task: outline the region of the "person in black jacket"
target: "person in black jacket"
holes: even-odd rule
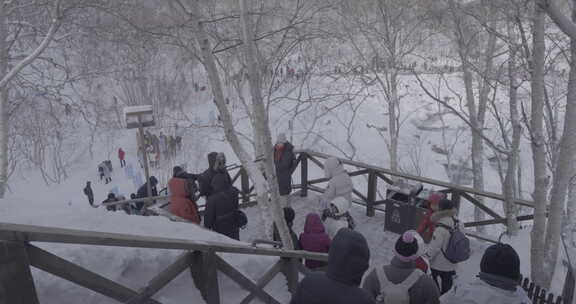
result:
[[[93,208],[94,206],[94,196],[93,191],[91,187],[91,182],[89,181],[88,180],[85,187],[83,190],[84,194],[87,196],[89,203]]]
[[[211,152],[207,155],[208,163],[208,168],[202,173],[198,176],[199,190],[199,196],[209,197],[212,193],[211,181],[215,174],[214,165],[216,161],[217,152]]]
[[[114,202],[118,201],[114,193],[109,193],[106,200],[103,201],[102,204]],[[115,206],[106,206],[106,209],[109,211],[116,211],[117,209],[117,207]]]
[[[149,181],[149,182],[151,186],[151,197],[158,196],[158,192],[156,187],[158,183],[158,181],[155,176],[150,176]],[[137,194],[137,198],[144,198],[149,197],[148,193],[147,192],[147,183],[145,183],[138,189]],[[135,204],[135,208],[137,212],[141,214],[143,209],[145,205],[144,201],[140,202],[136,202]]]
[[[328,264],[326,273],[322,272],[314,272],[306,276],[300,283],[296,291],[291,300],[290,304],[313,304],[317,303],[346,304],[352,303],[357,304],[371,304],[375,303],[365,291],[359,288],[363,276],[369,267],[370,252],[366,240],[360,233],[346,228],[341,228],[332,241],[329,253]]]
[[[284,218],[287,224],[292,240],[294,248],[294,250],[301,250],[301,245],[300,245],[298,237],[292,228],[295,217],[295,213],[294,209],[289,207],[284,207],[283,210]],[[273,240],[281,243],[281,239],[276,224],[274,224],[273,227]]]
[[[239,228],[237,224],[237,212],[239,208],[239,191],[235,188],[231,184],[226,173],[217,173],[212,179],[211,187],[212,187],[214,193],[207,198],[204,217],[204,226],[209,229],[234,239],[239,240]]]
[[[284,207],[288,207],[288,196],[292,190],[292,181],[291,177],[293,168],[295,163],[294,148],[292,144],[286,140],[286,137],[284,133],[280,133],[277,140],[277,143],[274,147],[274,159],[280,195],[282,200],[281,205]]]

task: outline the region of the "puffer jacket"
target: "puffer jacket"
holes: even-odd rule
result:
[[[349,228],[349,223],[347,218],[345,215],[349,210],[351,206],[351,202],[343,197],[338,197],[333,200],[331,204],[335,207],[336,212],[332,216],[328,216],[324,221],[324,225],[327,233],[330,238],[334,238],[338,231],[343,228]]]
[[[327,187],[325,191],[320,198],[323,203],[331,202],[334,198],[339,197],[343,197],[350,201],[352,200],[353,185],[350,177],[338,159],[334,158],[330,158],[326,160],[324,165],[325,177],[330,179]],[[324,208],[328,206],[323,206]]]
[[[305,224],[304,231],[300,236],[300,243],[303,250],[314,252],[326,253],[329,251],[331,239],[325,231],[325,230],[319,215],[315,213],[311,213],[307,215]],[[313,269],[325,266],[326,264],[325,262],[313,260],[306,260],[305,264],[309,269]]]
[[[187,185],[188,181],[184,178],[174,177],[169,180],[168,185],[170,196],[170,210],[173,214],[197,224],[201,223],[198,211],[198,207],[196,203],[190,199],[191,195],[188,191]]]
[[[487,303],[492,304],[530,304],[532,303],[523,289],[517,285],[517,283],[509,279],[493,275],[490,275],[496,279],[489,280],[485,280],[478,278],[472,282],[462,286],[458,286],[442,296],[440,301],[444,304],[483,304]],[[504,285],[513,286],[513,288],[504,288]]]
[[[442,251],[446,249],[451,235],[447,228],[438,226],[435,229],[430,243],[426,255],[430,262],[430,268],[440,271],[446,272],[455,271],[456,269],[456,265],[447,260]],[[456,209],[452,209],[450,210],[446,210],[435,212],[431,217],[432,221],[438,224],[443,224],[454,228],[456,224],[453,218],[456,214]]]
[[[290,302],[292,304],[348,304],[352,303],[357,304],[374,304],[374,302],[365,291],[359,288],[363,276],[369,266],[370,252],[365,238],[359,233],[349,229],[342,229],[332,242],[329,254],[327,272],[313,272],[305,277],[300,283]]]

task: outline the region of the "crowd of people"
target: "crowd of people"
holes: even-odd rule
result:
[[[408,230],[399,236],[392,250],[394,256],[388,265],[376,265],[370,270],[370,250],[363,235],[355,230],[355,222],[349,211],[351,207],[353,187],[352,181],[341,162],[336,158],[328,158],[324,164],[325,176],[328,180],[327,189],[318,197],[317,210],[306,215],[302,234],[298,235],[294,232],[295,211],[289,196],[292,191],[291,175],[297,165],[293,147],[284,134],[280,134],[273,150],[279,189],[285,220],[295,249],[328,254],[328,262],[305,259],[304,263],[312,272],[301,281],[291,301],[292,304],[322,303],[392,303],[396,304],[437,303],[532,303],[519,285],[520,273],[520,259],[515,250],[507,244],[496,244],[486,249],[481,261],[479,274],[472,283],[455,287],[454,280],[458,264],[465,262],[470,256],[469,247],[457,218],[457,205],[440,193],[432,193],[425,202],[427,212],[423,220],[415,230]],[[212,152],[207,155],[208,168],[200,174],[191,174],[179,166],[174,167],[172,177],[168,182],[168,189],[171,213],[182,218],[234,239],[240,240],[240,230],[247,222],[246,216],[239,208],[239,190],[234,187],[226,166],[226,156],[222,153]],[[130,199],[137,199],[157,195],[157,179],[152,176]],[[128,214],[143,214],[145,202],[118,205]],[[206,204],[203,218],[200,217],[197,202],[200,197],[205,197]],[[89,181],[84,190],[92,206],[93,194]],[[125,199],[110,193],[104,202],[108,203]],[[282,243],[277,227],[273,226],[273,240]],[[106,207],[116,212],[116,205]],[[148,194],[148,182],[153,190]]]
[[[143,140],[144,150],[150,155],[154,155],[148,161],[155,167],[159,167],[161,159],[169,159],[175,157],[177,152],[181,151],[182,147],[182,137],[178,136],[166,135],[162,132],[158,135],[152,133],[146,130]],[[144,165],[144,157],[141,150],[138,151],[138,156],[141,167]]]

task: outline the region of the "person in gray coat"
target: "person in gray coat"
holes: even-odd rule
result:
[[[377,268],[371,271],[366,277],[362,287],[373,299],[378,300],[378,303],[395,304],[383,302],[381,293],[382,289],[380,278],[384,275],[389,283],[395,286],[410,280],[414,283],[410,286],[406,286],[410,304],[438,304],[440,295],[438,288],[431,278],[416,267],[415,261],[424,253],[424,242],[417,232],[413,230],[409,230],[399,237],[394,248],[394,256],[389,265],[384,266],[380,269]]]
[[[322,209],[326,209],[331,201],[337,197],[342,197],[349,201],[353,200],[352,199],[353,185],[350,177],[344,168],[342,164],[337,158],[331,157],[326,160],[324,164],[325,177],[329,179],[328,186],[320,198],[321,206]]]

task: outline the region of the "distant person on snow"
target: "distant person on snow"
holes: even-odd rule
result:
[[[152,197],[158,196],[158,192],[156,186],[157,188],[158,181],[155,176],[150,176],[149,181],[145,183],[138,189],[137,194],[137,198],[141,198]],[[150,203],[150,201],[142,201],[140,202],[136,202],[136,209],[139,214],[142,214],[144,207],[146,203]],[[148,182],[150,183],[151,189],[152,194],[148,194],[147,187]]]
[[[228,177],[226,172],[219,172],[213,177],[211,185],[213,192],[207,199],[204,217],[204,226],[207,228],[236,240],[239,240],[239,229],[237,217],[238,217],[239,203],[239,190],[232,186],[231,182]]]
[[[281,207],[289,207],[288,195],[292,192],[292,178],[291,180],[292,171],[296,162],[293,149],[294,149],[293,145],[287,141],[285,133],[280,133],[278,136],[276,145],[274,147],[274,160],[281,199]]]
[[[110,203],[118,201],[118,200],[115,195],[115,194],[111,192],[111,193],[108,194],[107,199],[102,202],[102,204]],[[106,209],[109,211],[116,211],[117,209],[118,208],[114,205],[110,206],[106,206]]]
[[[485,252],[480,263],[480,272],[475,280],[465,285],[460,286],[445,294],[441,299],[443,304],[482,304],[486,303],[493,304],[532,304],[531,300],[527,296],[525,291],[519,286],[520,274],[520,259],[516,251],[509,245],[500,243],[488,247]]]
[[[417,268],[415,261],[424,253],[424,243],[418,232],[412,230],[407,231],[398,238],[393,249],[394,255],[389,265],[383,266],[378,266],[368,274],[363,283],[363,289],[367,291],[373,299],[379,303],[394,304],[408,304],[412,303],[425,304],[440,304],[439,299],[440,293],[433,279]]]
[[[349,229],[341,229],[332,241],[328,256],[328,264],[326,272],[313,272],[309,274],[299,283],[298,287],[289,304],[312,304],[319,303],[342,304],[371,304],[375,303],[365,291],[359,288],[364,274],[369,267],[370,251],[366,239],[359,233]]]
[[[298,237],[294,231],[293,230],[293,224],[295,217],[295,210],[290,207],[284,207],[283,210],[284,220],[285,220],[288,227],[291,238],[294,246],[294,250],[301,250],[301,248]],[[273,225],[273,240],[277,242],[281,242],[281,240],[278,229],[277,228],[275,222]]]
[[[328,185],[324,193],[320,196],[321,208],[324,209],[328,207],[329,202],[330,202],[337,197],[344,197],[348,202],[352,200],[353,183],[350,177],[344,168],[341,162],[337,158],[331,157],[326,160],[324,164],[325,177],[329,179]]]
[[[170,196],[170,211],[175,215],[197,224],[201,223],[196,202],[195,194],[197,190],[196,184],[193,178],[184,169],[179,166],[173,167],[173,176],[168,183],[168,188]]]
[[[331,240],[329,236],[325,231],[324,226],[318,214],[314,213],[309,213],[306,218],[304,229],[304,232],[300,236],[300,244],[303,250],[312,252],[327,253],[329,252]],[[306,259],[305,264],[308,269],[315,269],[327,266],[326,262]]]
[[[120,161],[121,166],[122,168],[126,166],[125,155],[124,149],[120,148],[118,150],[118,157]]]
[[[444,254],[451,236],[449,229],[457,226],[458,224],[455,218],[457,211],[452,201],[447,199],[442,199],[439,204],[439,211],[435,212],[432,219],[436,224],[436,227],[433,233],[432,239],[429,245],[428,251],[425,256],[429,259],[432,277],[440,290],[442,295],[447,292],[453,287],[453,278],[456,273],[456,265],[448,260]]]
[[[93,191],[91,187],[91,182],[87,180],[85,188],[83,190],[84,194],[87,196],[89,203],[93,208],[94,206],[94,196]]]
[[[105,170],[104,166],[105,167],[103,163],[100,163],[97,168],[98,170],[98,172],[100,179],[101,182],[104,178],[105,176],[104,170]]]

